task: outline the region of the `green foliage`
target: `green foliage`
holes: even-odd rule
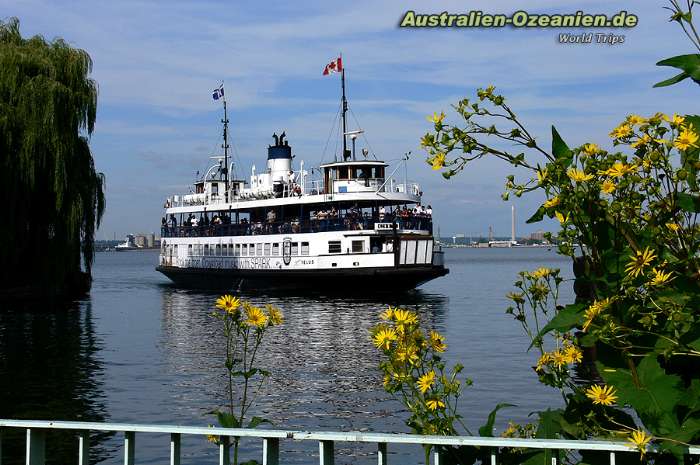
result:
[[[227,390],[228,404],[225,410],[214,410],[219,426],[226,428],[255,428],[264,423],[271,423],[268,419],[254,416],[246,422],[248,412],[253,405],[260,389],[269,377],[271,372],[255,366],[258,350],[268,330],[283,323],[283,313],[276,307],[267,303],[264,309],[255,306],[247,301],[243,301],[230,295],[225,295],[216,300],[216,310],[212,315],[221,321],[226,345],[226,357],[224,363],[227,374]],[[235,436],[231,446],[234,450],[233,465],[238,465],[239,438]],[[209,441],[218,444],[220,438],[210,435]],[[244,463],[258,463],[254,461]]]
[[[657,63],[657,66],[667,66],[680,69],[681,73],[663,81],[656,83],[653,87],[664,87],[676,84],[690,77],[695,83],[700,84],[700,54],[685,54],[662,60]],[[670,6],[665,8],[672,12],[670,21],[678,23],[694,47],[700,51],[700,36],[693,22],[693,8],[700,3],[696,0],[686,0],[685,9],[681,4],[681,0],[670,0]]]
[[[64,295],[82,281],[81,264],[89,275],[93,258],[94,233],[104,210],[104,176],[96,171],[88,143],[94,127],[96,113],[97,85],[89,76],[93,64],[85,51],[72,48],[60,38],[48,43],[40,36],[25,39],[20,35],[18,19],[10,19],[7,23],[0,22],[0,194],[6,207],[5,216],[11,219],[0,230],[0,264],[0,279],[3,287],[21,287],[40,281],[49,294]]]
[[[547,216],[559,220],[558,251],[572,258],[574,265],[576,302],[565,305],[558,303],[559,271],[544,268],[522,273],[509,297],[514,303],[507,311],[521,323],[540,356],[534,370],[542,383],[560,390],[566,408],[540,414],[536,437],[601,438],[627,438],[643,452],[650,439],[667,455],[656,458],[657,463],[682,459],[687,444],[700,442],[700,319],[696,310],[700,305],[700,225],[696,222],[700,206],[699,181],[700,119],[697,115],[630,115],[609,133],[616,151],[607,151],[592,143],[571,149],[553,127],[551,151],[540,147],[493,86],[478,91],[476,101],[464,99],[453,107],[465,123],[459,127],[441,120],[422,140],[434,167],[437,154],[452,176],[483,156],[494,156],[531,173],[522,182],[509,175],[505,182],[506,193],[518,196],[534,191],[542,192],[546,199],[529,221],[536,222]],[[488,143],[493,138],[516,146],[510,153]],[[581,364],[584,350],[597,355],[596,364]],[[535,462],[548,457],[538,454],[520,459]],[[576,364],[584,377],[572,378],[571,369]]]
[[[446,367],[441,355],[446,349],[443,336],[434,330],[426,332],[421,328],[417,313],[407,310],[390,307],[380,315],[383,322],[371,329],[372,341],[384,356],[379,368],[384,372],[384,389],[400,400],[411,414],[406,423],[414,433],[429,435],[453,435],[461,433],[471,434],[457,411],[457,405],[464,385],[471,385],[471,379],[460,380],[459,376],[463,368],[459,363],[450,370]],[[469,464],[488,459],[489,450],[471,447],[438,446],[442,464]],[[497,405],[489,415],[487,421],[479,430],[481,435],[492,436],[497,413],[502,409],[513,405],[504,403]],[[425,446],[425,460],[428,465],[432,446]]]

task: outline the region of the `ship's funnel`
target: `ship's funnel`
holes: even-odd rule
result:
[[[271,177],[272,182],[286,182],[290,179],[292,155],[291,151],[291,147],[285,139],[285,131],[279,136],[273,133],[274,145],[269,145],[268,150],[267,167]]]

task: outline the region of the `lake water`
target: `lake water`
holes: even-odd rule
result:
[[[562,269],[562,276],[571,278],[571,262],[544,248],[518,248],[510,249],[446,249],[446,261],[451,274],[430,282],[413,293],[364,299],[315,296],[246,296],[256,303],[272,302],[284,310],[286,324],[271,331],[259,357],[260,364],[273,374],[257,399],[256,414],[270,419],[279,429],[410,432],[403,422],[409,416],[402,406],[383,390],[378,366],[380,355],[369,339],[368,331],[389,303],[418,311],[425,328],[431,327],[447,335],[447,361],[465,365],[464,374],[474,380],[473,386],[465,388],[459,409],[467,426],[475,432],[498,402],[509,402],[518,406],[500,411],[497,424],[500,431],[509,419],[526,423],[531,412],[560,404],[559,392],[539,384],[532,368],[537,354],[525,352],[529,343],[518,322],[504,312],[517,272],[544,266]],[[222,335],[211,313],[216,294],[178,289],[154,269],[158,252],[97,253],[94,269],[94,283],[90,297],[63,311],[30,311],[15,309],[0,310],[0,418],[18,418],[176,424],[199,426],[216,423],[210,412],[225,405]],[[168,436],[136,435],[137,463],[168,463]],[[105,434],[93,437],[95,463],[122,464],[121,435]],[[75,461],[77,439],[70,432],[51,434],[47,440],[51,464]],[[198,437],[183,439],[183,463],[200,464],[217,463],[217,448]],[[284,441],[280,444],[285,464],[317,463],[317,443]],[[373,445],[336,444],[336,463],[376,463]],[[3,464],[22,463],[23,444],[21,432],[6,432],[3,444]],[[392,462],[422,463],[422,450],[417,447],[390,448]],[[244,442],[243,457],[260,459],[260,442]],[[562,303],[572,300],[571,281],[563,283]]]

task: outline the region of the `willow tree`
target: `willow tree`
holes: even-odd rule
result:
[[[89,77],[93,62],[85,51],[73,48],[60,38],[48,42],[39,35],[26,39],[20,35],[18,20],[14,18],[5,23],[0,21],[0,200],[0,289],[27,289],[38,295],[68,296],[89,285],[91,267],[94,255],[94,234],[104,210],[104,175],[96,171],[89,144],[96,116],[97,84]]]

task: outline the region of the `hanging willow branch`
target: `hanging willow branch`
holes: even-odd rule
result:
[[[86,280],[81,268],[89,275],[93,259],[95,230],[101,219],[105,207],[103,174],[96,172],[89,144],[96,117],[97,85],[89,76],[93,63],[85,51],[73,48],[61,39],[48,42],[39,35],[25,40],[19,32],[19,21],[14,18],[5,23],[0,22],[0,196],[3,208],[0,232],[0,288],[36,287],[52,295],[64,294]]]

